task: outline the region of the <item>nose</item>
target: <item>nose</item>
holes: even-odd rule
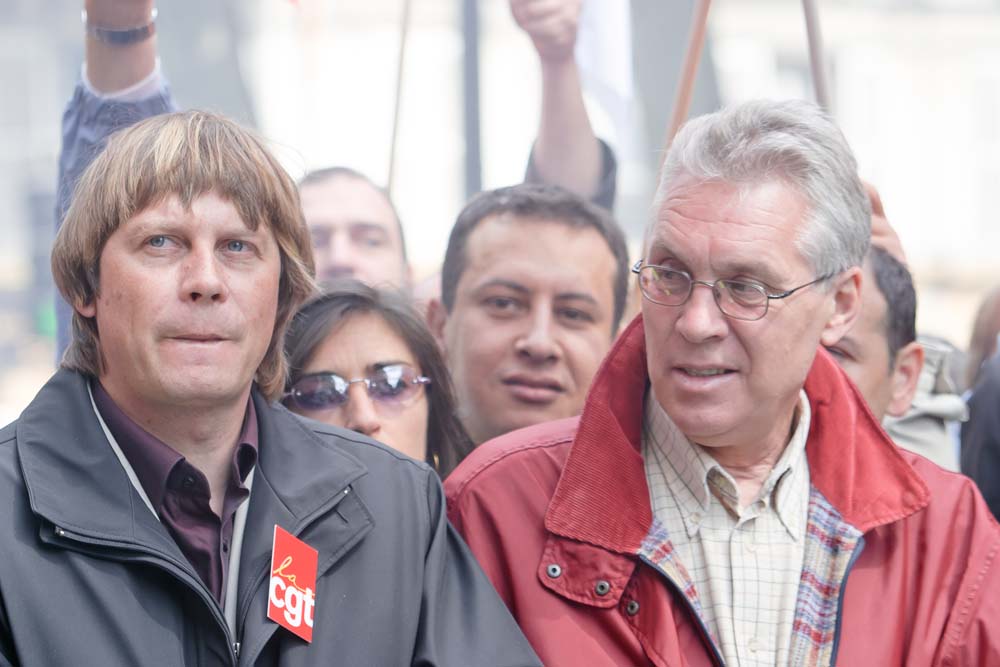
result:
[[[542,363],[559,359],[560,349],[553,328],[555,326],[550,307],[544,307],[537,307],[533,310],[527,323],[527,329],[523,331],[515,343],[515,348],[519,356],[534,363]]]
[[[317,268],[320,275],[327,279],[342,277],[350,277],[357,274],[356,257],[348,232],[343,230],[336,230],[331,233],[324,252],[321,256],[325,265]]]
[[[728,329],[728,322],[715,300],[713,287],[700,283],[695,283],[692,287],[692,292],[687,302],[678,307],[681,311],[676,323],[676,329],[688,342],[697,343],[724,336]]]
[[[346,428],[370,437],[375,437],[381,428],[380,420],[376,411],[375,406],[363,383],[352,384],[348,391],[349,399],[346,406]]]
[[[182,283],[182,295],[193,302],[215,302],[224,301],[228,295],[228,288],[213,248],[200,248],[194,247],[189,253],[184,268]]]

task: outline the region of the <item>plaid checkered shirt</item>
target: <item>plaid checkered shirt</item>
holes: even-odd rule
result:
[[[810,481],[805,449],[810,420],[810,407],[804,391],[800,393],[797,424],[789,442],[753,503],[740,508],[738,488],[734,480],[705,449],[688,441],[669,417],[649,390],[646,397],[643,430],[643,456],[654,518],[665,533],[659,538],[672,546],[671,560],[675,580],[694,607],[728,666],[790,665],[793,629],[803,566],[810,498]]]

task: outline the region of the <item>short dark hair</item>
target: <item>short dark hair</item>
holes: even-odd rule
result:
[[[355,279],[341,279],[334,282],[327,291],[307,302],[295,316],[285,338],[285,350],[290,370],[286,391],[301,377],[314,352],[331,333],[355,315],[371,313],[379,316],[404,340],[419,364],[421,373],[432,380],[428,388],[427,460],[444,479],[472,449],[473,445],[456,414],[456,403],[451,379],[437,343],[407,294],[401,291],[371,287]]]
[[[542,224],[559,223],[574,228],[591,228],[597,231],[607,243],[615,259],[616,269],[613,286],[614,304],[612,331],[616,331],[625,307],[627,295],[628,253],[623,232],[609,212],[560,187],[540,184],[522,184],[483,192],[473,197],[461,211],[450,234],[441,274],[441,287],[442,303],[447,311],[451,312],[455,302],[457,286],[466,266],[466,248],[469,236],[479,223],[489,217],[501,214],[509,214],[521,220]]]
[[[905,266],[889,253],[881,248],[873,246],[868,250],[876,285],[886,301],[887,305],[885,324],[890,363],[892,368],[897,353],[902,347],[916,340],[916,294],[911,274]]]
[[[315,185],[337,178],[346,178],[364,182],[381,194],[391,210],[399,232],[403,261],[408,261],[405,238],[401,219],[388,191],[383,187],[379,185],[366,175],[353,168],[339,165],[309,171],[298,181],[299,190],[308,185]]]

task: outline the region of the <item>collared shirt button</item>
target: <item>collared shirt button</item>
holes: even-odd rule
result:
[[[195,483],[195,478],[191,475],[186,475],[182,481],[182,486],[187,489],[189,489],[193,487]]]
[[[601,596],[605,596],[610,592],[611,588],[610,583],[604,580],[601,580],[596,583],[595,587],[595,591],[597,595]]]
[[[751,653],[755,653],[759,650],[760,646],[758,640],[755,638],[750,638],[746,645],[748,649]]]
[[[640,606],[638,601],[634,600],[630,600],[626,606],[626,614],[630,616],[634,616],[638,614]]]
[[[700,523],[702,519],[702,515],[698,512],[693,512],[690,516],[690,521],[696,524]]]
[[[557,564],[553,563],[548,565],[546,569],[546,573],[548,577],[553,578],[558,578],[562,573],[562,568]]]

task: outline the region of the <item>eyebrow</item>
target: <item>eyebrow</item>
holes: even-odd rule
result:
[[[765,265],[755,265],[740,261],[723,265],[721,278],[725,279],[729,276],[744,275],[755,277],[771,287],[777,287],[782,280]],[[656,251],[663,252],[686,266],[689,264],[675,254],[667,244],[655,237],[650,244],[649,256]]]
[[[753,265],[741,263],[737,263],[725,266],[727,275],[745,275],[756,278],[771,287],[777,287],[781,281],[776,274],[771,273],[770,268],[765,266]]]
[[[526,296],[532,291],[527,287],[511,280],[497,278],[486,282],[476,288],[475,291],[477,292],[496,287],[502,287]],[[560,292],[555,295],[555,299],[560,301],[573,300],[580,300],[585,301],[595,306],[599,306],[597,299],[588,293],[582,292]]]
[[[412,367],[413,363],[402,360],[391,360],[389,361],[383,361],[370,364],[366,367],[374,371],[378,371],[390,366],[403,365]]]
[[[599,306],[598,302],[594,297],[589,294],[580,292],[564,292],[556,295],[556,299],[561,301],[570,300],[580,300],[585,301],[595,306]]]
[[[371,363],[365,366],[365,373],[369,373],[381,370],[389,366],[402,365],[413,367],[413,363],[403,360],[389,360]],[[315,371],[303,374],[300,378],[303,377],[321,375],[335,375],[349,381],[349,379],[346,374],[327,369]]]
[[[475,291],[478,292],[492,288],[499,287],[505,288],[522,294],[529,294],[530,290],[525,286],[511,280],[496,278],[483,283],[475,288]]]
[[[171,235],[188,233],[189,227],[184,223],[175,220],[159,217],[155,217],[131,223],[127,233],[134,237],[140,237],[148,235]],[[227,225],[218,229],[220,237],[249,238],[254,238],[266,235],[267,226],[261,223],[256,229],[252,229],[241,220],[239,224]],[[196,229],[201,227],[196,225]]]
[[[365,221],[353,221],[348,223],[348,227],[353,231],[375,231],[389,235],[389,229],[377,223]]]

